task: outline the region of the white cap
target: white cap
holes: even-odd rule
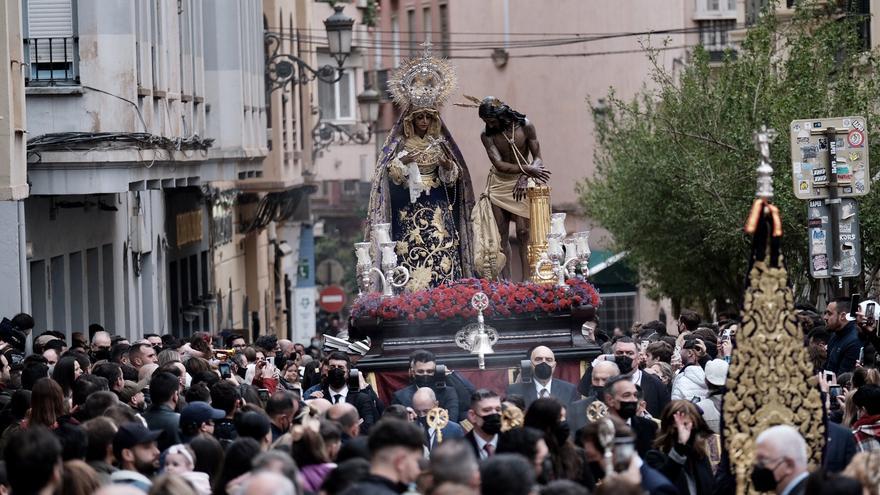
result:
[[[706,381],[711,384],[717,386],[721,386],[725,385],[728,372],[729,365],[724,359],[713,359],[708,362],[705,367],[705,373]]]
[[[859,311],[864,314],[865,318],[872,318],[872,316],[874,320],[880,320],[880,304],[873,300],[865,300],[860,302],[859,307]],[[867,315],[867,307],[869,304],[873,304],[873,315]],[[847,321],[855,321],[855,317],[851,317],[849,313],[847,313]]]

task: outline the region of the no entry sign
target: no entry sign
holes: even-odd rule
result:
[[[319,297],[319,306],[325,311],[329,313],[338,313],[343,309],[345,302],[345,291],[339,286],[332,285],[321,290]]]

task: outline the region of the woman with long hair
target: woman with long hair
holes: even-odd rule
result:
[[[304,484],[304,488],[308,491],[317,492],[330,472],[335,468],[335,464],[329,462],[322,437],[318,432],[305,427],[302,431],[302,437],[291,445],[291,456],[300,470]]]
[[[712,433],[696,406],[692,402],[684,400],[672,400],[661,412],[661,425],[654,443],[655,449],[648,452],[645,457],[645,463],[658,470],[673,483],[682,495],[704,495],[713,492],[714,478],[707,450],[706,438]]]
[[[66,414],[65,405],[65,400],[61,386],[53,380],[47,377],[37,380],[33,387],[31,397],[31,407],[26,427],[43,426],[52,430],[58,428],[58,420]],[[24,422],[21,427],[25,427]]]
[[[62,389],[65,398],[71,397],[74,382],[82,375],[82,369],[76,357],[69,355],[65,355],[55,365],[52,375],[52,379],[60,385]]]
[[[564,406],[556,399],[551,397],[536,400],[529,406],[525,415],[523,426],[533,428],[543,433],[545,442],[549,451],[546,464],[542,470],[542,481],[547,482],[559,479],[569,479],[580,483],[585,486],[592,488],[595,484],[587,467],[583,450],[575,446],[570,437],[570,430],[565,417]]]
[[[95,470],[82,460],[71,460],[63,463],[62,476],[62,485],[61,489],[58,493],[65,495],[90,495],[98,490],[101,485],[100,480]]]

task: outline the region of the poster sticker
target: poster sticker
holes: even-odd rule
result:
[[[802,146],[801,149],[803,159],[813,159],[817,158],[818,150],[816,145],[810,145],[806,146]]]
[[[864,126],[863,122],[859,119],[853,119],[851,122],[851,126],[855,129],[859,131],[864,131]]]
[[[823,253],[824,254],[817,254],[812,257],[812,267],[814,272],[823,272],[828,270],[827,256]]]
[[[798,137],[797,139],[797,143],[800,144],[809,144],[809,137]]]
[[[852,222],[843,222],[845,223],[840,223],[839,228],[839,232],[842,234],[851,234],[853,226]]]
[[[843,127],[850,127],[851,125],[852,120],[848,118],[844,118],[843,120],[842,118],[842,123]]]
[[[818,149],[821,150],[827,150],[828,144],[828,140],[825,138],[819,138],[818,143]]]
[[[861,153],[857,151],[850,151],[848,156],[850,161],[857,161],[861,159]]]
[[[810,218],[808,221],[808,228],[821,228],[822,224],[822,219],[820,218]]]

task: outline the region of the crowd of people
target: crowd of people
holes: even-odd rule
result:
[[[21,314],[0,323],[0,494],[131,494],[358,495],[409,494],[442,495],[712,494],[734,492],[736,486],[723,445],[723,403],[730,360],[737,348],[737,315],[720,315],[718,322],[704,323],[696,312],[684,311],[669,332],[661,320],[599,336],[602,351],[576,384],[561,379],[554,350],[540,345],[528,351],[530,365],[504,391],[476,387],[456,371],[445,371],[432,353],[419,349],[410,356],[409,384],[388,395],[387,404],[355,368],[359,356],[325,349],[319,336],[306,345],[263,335],[250,342],[237,333],[195,334],[187,340],[151,334],[133,343],[94,324],[86,333],[37,332],[29,315]],[[795,425],[777,425],[758,433],[750,483],[757,490],[782,494],[880,494],[880,374],[875,367],[877,343],[876,320],[862,308],[853,319],[849,299],[836,299],[820,317],[814,307],[798,307],[797,316],[827,411],[825,452],[822,466],[809,466],[810,450]],[[605,418],[615,427],[609,438]]]

